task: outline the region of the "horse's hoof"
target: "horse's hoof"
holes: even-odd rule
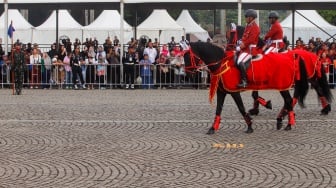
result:
[[[324,108],[323,110],[322,108],[320,115],[328,115],[329,111],[328,110]]]
[[[245,132],[249,134],[249,133],[253,133],[254,130],[252,128],[248,128]]]
[[[320,115],[328,115],[328,112],[326,111],[321,111]]]
[[[268,109],[272,109],[272,104],[270,100],[268,101],[267,102],[265,107]]]
[[[249,110],[249,115],[258,115],[259,113],[259,109],[257,108],[253,108]]]
[[[291,130],[291,128],[292,130],[291,125],[287,125],[284,130],[287,131]]]
[[[211,135],[215,133],[215,131],[213,127],[211,127],[206,134]]]
[[[283,124],[281,119],[277,118],[277,127],[276,125],[277,130],[280,130],[282,128]]]
[[[329,115],[327,114],[331,111],[331,107],[329,103],[326,107],[321,110],[321,114],[319,115]]]
[[[280,130],[281,129],[283,125],[281,121],[280,123],[277,123],[277,130]]]

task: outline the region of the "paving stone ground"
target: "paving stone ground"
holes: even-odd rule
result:
[[[306,108],[295,107],[297,124],[292,131],[275,130],[275,118],[283,103],[279,94],[274,91],[264,91],[260,95],[272,100],[274,110],[261,109],[260,114],[253,119],[254,134],[244,134],[246,126],[231,97],[227,96],[222,116],[221,129],[214,135],[205,135],[214,117],[215,105],[208,104],[208,90],[195,90],[189,89],[169,90],[24,90],[21,96],[11,95],[11,89],[0,89],[0,188],[61,188],[156,187],[280,187],[336,187],[336,134],[335,105],[328,116],[320,116],[320,107],[315,92],[311,90],[306,100]],[[247,110],[252,106],[251,91],[242,93]]]

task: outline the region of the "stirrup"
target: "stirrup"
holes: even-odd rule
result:
[[[236,86],[239,88],[246,88],[248,84],[247,83],[246,81],[243,81]]]

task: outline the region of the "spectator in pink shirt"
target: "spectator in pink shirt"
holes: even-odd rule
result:
[[[169,51],[168,46],[167,44],[163,44],[162,49],[160,53],[160,56],[162,54],[166,57],[170,56],[169,55]]]

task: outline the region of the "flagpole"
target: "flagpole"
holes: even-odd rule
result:
[[[11,35],[11,58],[13,65],[14,63],[14,47],[13,43],[14,33],[12,30]],[[15,74],[13,69],[11,76],[12,74],[12,93],[14,96],[15,92]],[[11,21],[11,23],[10,27],[13,27],[13,21]],[[5,37],[8,38],[8,37],[9,36]]]
[[[124,54],[124,0],[120,0],[120,55],[119,53],[120,57],[120,72],[123,73],[123,69],[124,70],[122,65],[122,61]],[[123,74],[120,74],[120,81],[122,82],[124,81],[124,77]]]
[[[15,30],[13,26],[13,22],[12,19],[9,28],[8,26],[7,34],[8,35],[6,38],[8,39],[8,36],[12,39],[11,40],[11,59],[13,65],[14,63],[14,50],[13,46],[14,47],[13,43],[14,33]],[[15,92],[15,83],[14,85],[15,80],[14,71],[11,71],[12,83],[12,92],[13,96]]]
[[[12,30],[11,33],[11,52],[13,50],[14,46],[13,47],[14,43],[13,41],[14,39],[14,31],[16,30],[13,30],[14,26],[13,27],[13,22],[11,19],[11,23],[10,26]]]

